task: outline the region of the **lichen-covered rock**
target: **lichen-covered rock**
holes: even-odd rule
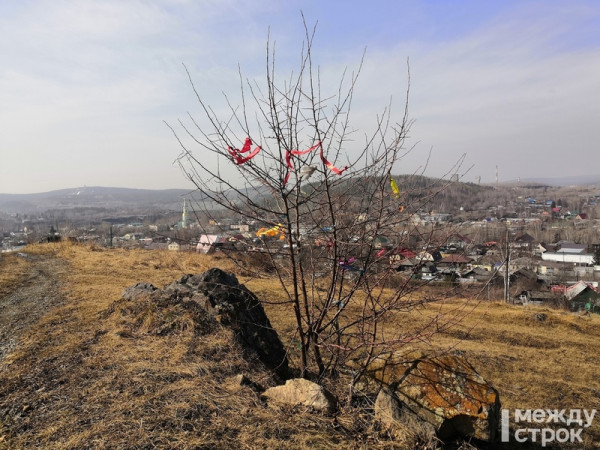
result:
[[[367,372],[369,376],[388,386],[399,400],[418,416],[433,425],[439,438],[448,439],[457,436],[472,437],[486,441],[494,441],[498,426],[500,405],[499,394],[492,386],[479,375],[463,356],[447,354],[430,358],[419,352],[410,351],[402,353],[395,353],[379,358],[368,367]]]
[[[327,412],[333,412],[336,407],[336,403],[335,397],[321,386],[308,380],[300,378],[288,380],[285,385],[278,386],[267,389],[263,394],[264,398],[271,402],[293,406],[305,406],[317,410]]]
[[[374,411],[375,419],[383,426],[396,434],[404,435],[405,439],[409,439],[413,442],[418,439],[423,442],[427,442],[431,443],[436,441],[436,431],[433,425],[421,419],[407,407],[401,404],[392,391],[385,387],[379,392],[374,405]]]

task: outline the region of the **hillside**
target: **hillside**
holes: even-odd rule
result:
[[[81,187],[59,190],[42,193],[24,194],[0,194],[0,211],[21,213],[28,212],[43,211],[53,209],[68,209],[80,207],[93,208],[104,208],[108,209],[123,208],[131,210],[142,210],[149,207],[157,209],[180,210],[183,196],[189,195],[190,190],[179,189],[157,190],[99,187]]]
[[[189,189],[177,189],[155,190],[106,187],[79,187],[32,194],[12,194],[0,193],[0,212],[11,213],[24,213],[41,212],[54,209],[63,210],[78,208],[124,209],[137,212],[149,209],[158,210],[162,209],[180,211],[183,197],[191,198],[197,202],[201,197],[193,186]],[[452,196],[466,198],[470,195],[487,191],[492,188],[485,186],[480,186],[469,183],[450,183],[438,179],[415,175],[403,175],[396,177],[405,190],[410,190],[413,195],[419,195],[423,192],[432,190],[437,191],[443,187],[450,192]],[[259,187],[247,189],[250,196],[270,195],[269,191]],[[359,195],[361,182],[351,178],[347,181],[355,186]]]
[[[369,401],[342,404],[338,413],[330,417],[295,408],[271,409],[248,387],[236,385],[232,380],[241,373],[265,387],[277,382],[263,366],[245,356],[227,328],[199,330],[191,326],[187,313],[171,309],[166,316],[146,304],[117,302],[125,288],[144,281],[162,287],[188,273],[200,273],[214,266],[236,273],[239,279],[261,299],[272,300],[279,298],[279,287],[270,277],[250,278],[243,268],[222,257],[181,253],[100,248],[63,243],[27,247],[24,254],[2,254],[0,261],[0,448],[232,448],[403,448],[373,423]],[[499,390],[503,408],[600,409],[600,384],[596,368],[600,361],[600,316],[579,316],[563,311],[446,298],[421,310],[397,316],[390,326],[405,330],[420,326],[436,313],[461,318],[451,330],[432,336],[431,346],[462,351],[482,375]],[[293,341],[293,320],[286,306],[266,301],[265,310],[286,346]],[[600,420],[596,420],[592,427],[583,430],[584,448],[600,448]],[[328,388],[344,397],[344,377],[328,383]],[[294,346],[290,346],[290,363],[294,367]],[[168,320],[169,332],[157,332]],[[475,448],[462,442],[462,449]]]

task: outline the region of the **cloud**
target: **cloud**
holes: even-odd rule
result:
[[[496,165],[500,165],[503,176],[513,178],[569,171],[574,175],[586,171],[585,162],[592,158],[600,135],[595,123],[600,111],[598,104],[589,100],[598,85],[597,74],[600,69],[600,48],[572,38],[574,31],[588,22],[590,15],[588,8],[563,11],[548,11],[542,15],[524,7],[484,25],[468,34],[443,43],[407,45],[401,42],[394,50],[397,55],[410,55],[411,77],[410,115],[416,120],[412,135],[419,140],[424,151],[417,152],[407,161],[409,167],[417,165],[431,145],[434,151],[430,166],[432,174],[442,174],[463,152],[467,152],[466,167],[474,165],[472,178],[479,174],[488,180],[492,179]],[[371,86],[370,100],[383,97],[391,86],[399,86],[391,92],[402,101],[406,64],[401,58],[391,56],[392,52],[375,52],[368,55],[368,66],[361,84]],[[566,151],[580,163],[558,168],[556,163],[562,160]]]
[[[379,2],[368,8],[352,2],[192,0],[59,2],[47,0],[0,3],[0,52],[3,56],[0,78],[0,122],[4,128],[0,136],[0,192],[41,191],[79,183],[134,187],[175,188],[186,182],[171,166],[179,150],[163,120],[173,123],[189,111],[198,118],[200,112],[181,62],[185,62],[201,95],[219,111],[227,110],[221,92],[227,92],[239,104],[238,62],[245,77],[263,80],[267,28],[276,44],[278,73],[284,78],[297,65],[304,31],[299,12],[303,8],[309,24],[319,18],[315,51],[326,92],[335,91],[335,81],[346,67],[357,68],[363,45],[368,45],[366,61],[359,83],[353,114],[356,129],[372,129],[375,116],[393,95],[397,112],[401,113],[407,78],[406,58],[410,56],[411,78],[410,112],[415,121],[411,143],[421,141],[416,151],[403,162],[401,171],[409,172],[422,165],[431,146],[434,150],[429,169],[432,175],[442,174],[464,151],[468,154],[466,166],[475,165],[473,174],[491,179],[496,163],[507,177],[556,174],[557,164],[567,148],[574,162],[591,158],[600,135],[594,120],[600,111],[592,99],[598,85],[595,74],[600,71],[599,9],[593,2],[508,2],[483,8],[479,2],[465,2],[462,8],[434,8],[435,2],[410,2],[403,7]],[[571,164],[558,173],[583,171],[587,165]]]

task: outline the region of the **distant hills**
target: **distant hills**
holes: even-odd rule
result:
[[[82,207],[91,208],[122,209],[133,210],[155,209],[168,210],[180,210],[184,196],[189,198],[192,191],[183,189],[152,190],[144,189],[117,188],[105,187],[80,187],[69,189],[63,189],[43,193],[25,194],[0,194],[0,211],[7,213],[23,213],[56,209],[69,209]]]
[[[106,187],[84,187],[56,190],[42,193],[24,194],[0,194],[0,212],[9,213],[28,213],[39,212],[56,209],[91,208],[104,208],[109,210],[122,209],[129,211],[160,210],[166,210],[181,211],[183,198],[190,198],[195,190],[181,189],[156,190]],[[594,185],[600,187],[600,175],[589,175],[587,176],[521,178],[519,184],[528,183],[536,183],[549,186]],[[437,180],[426,177],[417,176],[398,176],[399,183],[408,183],[425,187]],[[501,183],[501,185],[508,185],[513,183]]]
[[[557,177],[543,177],[521,178],[520,182],[538,183],[551,186],[561,186],[584,185],[595,185],[600,186],[600,175],[587,175],[585,176],[579,176]]]

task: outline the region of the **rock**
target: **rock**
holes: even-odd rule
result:
[[[389,389],[384,387],[379,393],[374,404],[374,409],[375,419],[386,425],[391,425],[396,422],[400,421],[402,406]]]
[[[150,294],[158,289],[150,283],[138,283],[135,285],[125,289],[121,297],[126,300],[133,300],[137,298],[141,295],[145,295]]]
[[[445,440],[458,436],[474,438],[485,441],[494,441],[499,424],[500,402],[498,392],[475,371],[463,355],[444,355],[436,357],[428,357],[419,352],[410,351],[402,353],[394,353],[377,359],[367,369],[367,375],[387,386],[404,405],[421,419],[433,425],[439,438]]]
[[[225,388],[231,391],[239,391],[242,387],[247,387],[254,391],[259,393],[264,391],[264,388],[259,384],[253,381],[243,374],[239,374],[232,377],[227,378],[224,384]]]
[[[230,326],[243,346],[255,353],[264,365],[283,378],[287,378],[289,370],[286,352],[276,332],[271,325],[258,298],[243,285],[239,283],[236,277],[217,268],[213,268],[203,273],[195,275],[186,275],[179,280],[168,285],[162,289],[158,289],[151,284],[139,283],[125,290],[122,298],[126,300],[134,300],[142,295],[147,295],[158,306],[164,308],[176,307],[182,309],[192,311],[198,310],[198,314],[193,314],[200,321],[199,326],[207,326],[201,312],[214,322],[215,318],[224,325]],[[165,323],[164,334],[177,323]]]
[[[335,397],[321,386],[313,382],[300,378],[288,380],[285,385],[278,386],[268,389],[263,393],[263,397],[267,399],[269,403],[273,402],[293,406],[304,406],[312,408],[319,411],[330,412],[334,411],[337,403]]]
[[[421,419],[398,400],[392,391],[385,386],[379,393],[375,402],[374,409],[375,419],[383,426],[396,432],[405,435],[405,439],[413,442],[418,441],[432,443],[436,441],[436,436],[435,427],[431,424]],[[434,448],[431,444],[428,448]]]
[[[235,377],[235,381],[241,386],[245,386],[248,387],[256,392],[263,392],[264,388],[259,384],[249,379],[246,375],[240,374]]]
[[[170,285],[165,288],[177,294],[185,292],[192,295],[192,299],[200,304],[220,319],[221,323],[232,327],[244,345],[254,350],[263,363],[283,378],[287,378],[289,369],[286,352],[276,332],[273,328],[258,298],[243,285],[239,284],[236,277],[217,268],[213,268],[201,274],[184,276],[175,286]]]

